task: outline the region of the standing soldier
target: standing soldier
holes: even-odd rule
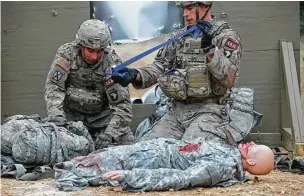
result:
[[[108,27],[101,21],[95,19],[88,20],[81,24],[78,30],[75,41],[63,45],[58,49],[47,77],[45,88],[45,100],[47,108],[48,120],[57,123],[64,123],[67,121],[81,121],[87,126],[95,144],[95,149],[107,147],[110,143],[123,144],[129,144],[133,142],[134,138],[129,125],[132,118],[132,109],[129,92],[128,88],[115,84],[109,87],[105,87],[105,72],[111,71],[111,67],[122,62],[113,49],[110,48],[111,36]]]
[[[158,83],[165,95],[172,99],[172,101],[168,108],[168,112],[159,121],[154,124],[149,132],[140,139],[143,140],[148,140],[161,137],[179,139],[192,139],[198,137],[202,137],[206,139],[218,138],[227,139],[227,127],[229,123],[229,107],[227,107],[227,99],[236,83],[239,76],[240,61],[242,52],[241,40],[237,33],[224,21],[216,21],[215,17],[208,12],[213,4],[209,1],[180,1],[175,4],[183,9],[183,15],[188,26],[176,34],[178,34],[184,31],[193,25],[197,25],[201,32],[196,40],[192,35],[187,35],[177,40],[160,50],[157,55],[154,62],[150,65],[137,69],[124,68],[118,73],[126,73],[119,76],[115,75],[111,77],[114,82],[126,86],[131,82],[135,88],[147,88]],[[232,130],[232,134],[242,135],[243,133],[235,133],[240,130]]]

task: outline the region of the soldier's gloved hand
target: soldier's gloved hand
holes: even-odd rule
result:
[[[128,68],[124,68],[120,70],[117,72],[121,74],[124,76],[120,76],[116,75],[111,76],[111,78],[115,83],[119,83],[121,86],[125,87],[129,85],[131,83],[136,83],[136,79],[138,72],[136,69]]]
[[[100,134],[96,137],[95,144],[95,150],[96,150],[108,147],[109,143],[110,145],[112,141],[112,137],[111,136],[107,134],[102,133]]]
[[[51,122],[57,125],[58,126],[63,126],[67,124],[67,120],[65,116],[61,115],[57,115],[53,116],[50,116],[46,117],[43,121]]]
[[[213,25],[210,23],[202,20],[198,20],[196,25],[201,31],[203,36],[202,38],[202,42],[204,42],[206,46],[210,46],[212,43],[212,39],[214,38],[213,31]]]

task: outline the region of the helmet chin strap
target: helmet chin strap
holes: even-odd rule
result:
[[[196,18],[198,21],[199,17],[199,5],[197,2],[196,7]],[[212,5],[209,5],[209,6],[204,15],[200,20],[202,20],[203,21],[207,15],[209,11],[210,10]],[[205,48],[209,45],[206,45],[204,40],[202,36],[201,41],[201,48]]]
[[[199,18],[199,5],[197,2],[195,8],[196,6],[196,22]],[[212,5],[209,5],[208,9],[207,10],[204,15],[200,20],[204,20],[208,13]]]

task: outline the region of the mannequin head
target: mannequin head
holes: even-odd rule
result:
[[[271,172],[274,166],[274,155],[271,149],[268,147],[264,145],[258,145],[253,142],[248,143],[240,144],[238,146],[242,157],[242,162],[244,170],[254,175],[263,175],[267,174]]]

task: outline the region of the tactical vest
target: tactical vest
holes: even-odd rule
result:
[[[70,69],[70,73],[66,85],[66,94],[65,105],[69,110],[74,111],[86,114],[94,114],[98,113],[102,111],[103,106],[107,100],[106,99],[105,89],[103,84],[105,79],[104,76],[105,71],[110,71],[110,66],[106,53],[101,60],[97,64],[92,66],[88,66],[80,56],[81,55],[76,55]]]
[[[225,95],[228,89],[221,85],[219,81],[216,80],[209,71],[206,66],[207,57],[202,47],[202,43],[201,39],[195,39],[190,36],[185,37],[182,46],[176,48],[176,53],[173,67],[165,72],[165,74],[158,79],[158,83],[166,96],[176,99],[176,100],[197,99],[205,100],[206,99]],[[221,21],[217,21],[213,26],[213,31],[214,36],[220,34],[223,29],[228,29],[229,27],[228,23]]]

